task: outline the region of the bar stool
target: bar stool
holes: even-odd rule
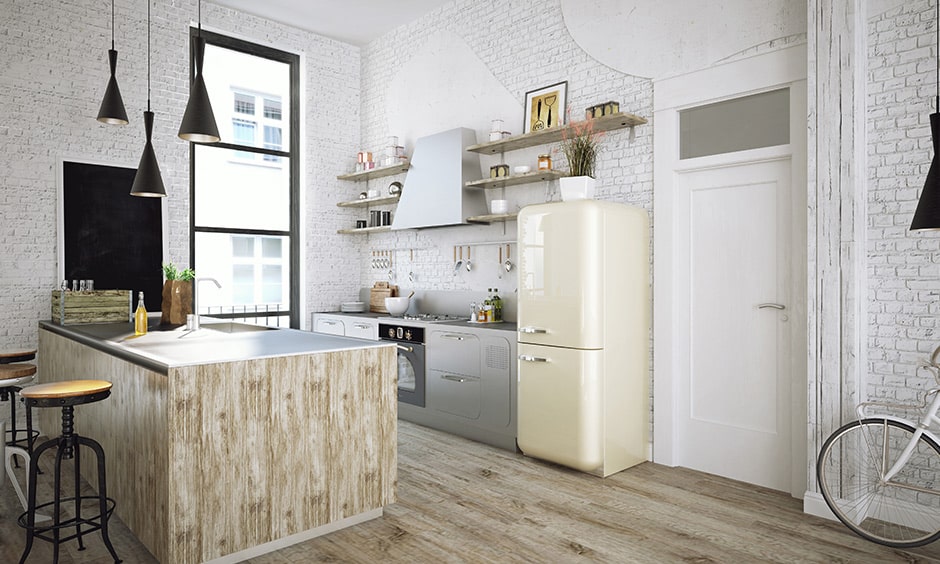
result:
[[[48,440],[32,450],[32,462],[29,466],[29,475],[27,491],[27,510],[19,518],[17,523],[27,531],[26,545],[19,564],[24,563],[32,547],[34,537],[53,543],[54,554],[53,563],[58,563],[59,547],[62,543],[78,538],[79,550],[84,550],[83,536],[100,529],[103,540],[115,563],[121,562],[114,549],[108,534],[108,520],[114,511],[115,501],[106,495],[105,453],[98,442],[74,433],[74,406],[100,401],[110,397],[112,383],[101,380],[75,380],[35,385],[21,391],[27,410],[27,434],[32,432],[32,407],[62,407],[62,436]],[[54,471],[54,495],[52,501],[37,505],[36,492],[38,462],[42,454],[50,448],[57,448]],[[81,496],[80,491],[80,446],[85,446],[93,450],[97,460],[98,490],[95,496]],[[61,498],[61,473],[62,459],[74,459],[74,497]],[[36,526],[36,510],[49,507],[53,509],[52,524]],[[89,517],[82,517],[82,499],[95,499],[98,503],[97,513]],[[62,503],[74,505],[74,517],[62,520]],[[63,529],[75,527],[75,533],[62,538]]]
[[[34,380],[36,371],[35,365],[29,364],[19,364],[27,361],[35,359],[36,349],[28,350],[12,350],[0,351],[0,381],[16,378],[22,378],[18,384],[5,385],[0,382],[0,401],[10,401],[11,421],[9,432],[12,438],[8,441],[5,440],[5,435],[0,435],[9,446],[20,446],[20,443],[28,443],[28,437],[17,438],[22,431],[17,429],[16,406],[15,396],[23,386],[30,384]]]
[[[3,456],[3,464],[0,464],[0,481],[2,481],[4,472],[8,473],[12,483],[24,509],[26,509],[27,505],[23,492],[13,472],[13,464],[16,456],[21,457],[28,469],[30,457],[28,450],[17,446],[15,419],[15,393],[21,391],[21,387],[30,383],[34,380],[37,366],[30,364],[17,364],[0,364],[0,400],[7,400],[11,401],[12,427],[12,440],[6,442],[6,421],[0,421],[0,435],[3,439],[0,452]],[[30,445],[27,432],[27,447]]]

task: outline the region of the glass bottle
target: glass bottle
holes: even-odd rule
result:
[[[494,308],[494,317],[493,321],[497,322],[502,321],[502,299],[498,295],[498,287],[493,289],[494,294],[492,299]]]
[[[138,306],[134,314],[135,326],[135,335],[143,335],[147,333],[148,325],[147,312],[144,303],[144,293],[139,291]]]

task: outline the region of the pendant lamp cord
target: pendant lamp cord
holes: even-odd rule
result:
[[[197,22],[199,35],[201,38],[201,0],[198,0],[198,18]],[[938,72],[940,72],[940,63],[938,63]],[[938,90],[938,96],[940,96],[940,90]],[[940,0],[937,1],[940,2]]]
[[[116,1],[112,0],[112,19],[111,26],[112,44],[111,49],[114,50],[115,42],[114,26],[115,18],[115,2]]]
[[[936,7],[937,17],[935,24],[935,29],[937,37],[937,48],[938,52],[936,53],[937,67],[937,93],[935,101],[936,107],[936,112],[940,114],[940,0],[936,0],[935,3]]]
[[[147,91],[148,89],[147,112],[151,111],[150,99],[151,95],[151,44],[150,46],[151,38],[151,2],[148,0],[148,23],[147,46]]]

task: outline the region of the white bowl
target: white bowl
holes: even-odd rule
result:
[[[403,315],[407,311],[410,302],[410,298],[406,296],[407,297],[389,297],[385,298],[385,306],[390,315],[398,317]]]
[[[504,214],[508,212],[508,201],[504,199],[495,199],[491,201],[490,205],[491,209],[491,213],[496,214]]]
[[[528,165],[520,165],[513,168],[513,172],[516,174],[525,174],[531,171],[531,167]]]

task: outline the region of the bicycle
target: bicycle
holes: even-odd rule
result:
[[[932,423],[940,423],[940,387],[927,390],[922,406],[905,405],[875,402],[863,402],[857,408],[858,419],[839,428],[824,443],[817,462],[817,477],[821,494],[836,517],[850,529],[862,537],[879,544],[897,548],[907,548],[925,545],[940,538],[940,441],[929,429]],[[919,423],[883,412],[870,414],[871,408],[921,410],[922,416]],[[930,370],[940,385],[940,347],[936,348],[927,362],[917,368]]]

